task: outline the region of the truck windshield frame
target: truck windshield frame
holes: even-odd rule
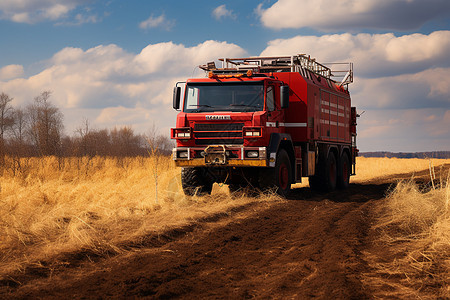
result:
[[[224,111],[237,112],[252,112],[264,110],[264,100],[265,90],[264,81],[254,81],[250,82],[228,82],[208,83],[194,82],[186,84],[186,89],[184,99],[183,111],[187,113],[210,112],[220,112]]]

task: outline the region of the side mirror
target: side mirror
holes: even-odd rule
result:
[[[282,109],[285,109],[289,107],[289,86],[281,86],[280,89],[280,105]]]
[[[175,86],[173,92],[173,107],[176,111],[177,110],[180,108],[180,101],[181,91],[181,87]]]

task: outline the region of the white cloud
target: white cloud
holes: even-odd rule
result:
[[[275,29],[308,27],[328,31],[339,31],[344,29],[365,28],[372,28],[398,30],[409,30],[418,28],[426,22],[449,14],[450,10],[450,1],[446,0],[344,0],[340,1],[332,0],[305,0],[301,1],[295,0],[279,0],[267,9],[263,9],[261,3],[256,10],[259,15],[264,26]]]
[[[220,20],[226,18],[236,19],[236,15],[234,14],[232,10],[229,10],[227,9],[225,4],[223,5],[221,5],[215,8],[212,13],[213,17],[217,20]]]
[[[142,124],[151,120],[154,115],[158,112],[143,108],[128,108],[121,106],[116,107],[109,107],[102,109],[100,113],[96,119],[95,118],[96,123],[105,124],[111,124],[111,126],[125,126],[131,124]]]
[[[362,33],[354,35],[348,33],[318,36],[298,36],[288,39],[271,40],[260,55],[291,55],[299,53],[311,54],[321,62],[349,61],[354,62],[356,75],[362,77],[385,77],[408,73],[416,73],[434,67],[450,67],[450,31],[436,31],[428,35],[414,34],[397,37],[393,33],[381,34],[366,34]]]
[[[88,116],[94,125],[101,127],[119,125],[134,125],[138,126],[137,130],[145,132],[154,120],[163,127],[169,127],[174,125],[175,112],[172,108],[172,90],[175,83],[184,80],[189,77],[204,76],[202,71],[193,72],[198,65],[217,59],[218,53],[220,57],[246,55],[244,50],[236,45],[224,42],[212,41],[206,41],[196,46],[189,47],[171,42],[147,45],[139,54],[130,53],[115,45],[99,46],[86,50],[75,48],[65,48],[58,52],[49,60],[46,68],[36,75],[26,78],[7,79],[8,75],[0,81],[0,89],[14,98],[14,105],[25,105],[44,90],[49,90],[53,91],[51,100],[62,109],[66,117],[68,132],[79,124],[84,116]]]
[[[363,109],[381,109],[385,110],[392,109],[412,109],[435,108],[445,108],[450,107],[450,68],[434,68],[413,74],[407,74],[395,76],[365,79],[361,78],[356,78],[354,86],[351,86],[352,96],[355,103]]]
[[[8,65],[0,69],[0,81],[3,80],[9,80],[17,78],[23,75],[24,71],[23,66],[19,65]]]
[[[450,148],[450,132],[448,129],[449,123],[450,110],[434,109],[410,109],[388,110],[368,110],[358,121],[358,148],[362,151],[382,151],[405,152],[428,151],[448,151]],[[435,116],[430,119],[429,116]]]
[[[159,27],[163,29],[168,31],[172,29],[175,24],[175,20],[167,20],[164,14],[161,15],[155,18],[152,14],[147,20],[141,22],[138,26],[142,29],[156,28]]]
[[[74,4],[70,5],[65,5],[57,3],[56,3],[51,6],[44,10],[43,9],[43,14],[44,18],[51,20],[56,20],[67,14],[70,10],[72,10],[75,6]]]
[[[2,0],[0,3],[0,19],[5,19],[20,23],[28,23],[30,24],[47,20],[55,21],[66,17],[68,13],[77,7],[91,1],[89,0],[66,0],[62,1],[56,0]]]

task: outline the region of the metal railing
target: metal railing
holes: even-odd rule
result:
[[[305,69],[319,76],[332,80],[342,86],[353,82],[353,63],[342,62],[334,63],[320,63],[306,54],[299,54],[292,56],[276,56],[258,57],[236,58],[222,58],[218,60],[222,62],[222,68],[217,68],[214,62],[199,66],[202,69],[208,72],[213,70],[234,71],[232,70],[240,71],[253,70],[251,71],[260,73],[277,72],[298,72],[305,74]]]

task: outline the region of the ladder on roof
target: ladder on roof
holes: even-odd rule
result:
[[[222,68],[216,68],[215,63],[211,62],[205,65],[198,66],[207,72],[216,70],[227,71],[244,71],[251,70],[258,73],[283,72],[299,72],[305,76],[305,69],[319,76],[326,78],[335,82],[342,86],[353,82],[353,63],[320,63],[306,54],[299,54],[292,56],[281,56],[259,57],[237,58],[222,58],[218,60],[222,62]]]

